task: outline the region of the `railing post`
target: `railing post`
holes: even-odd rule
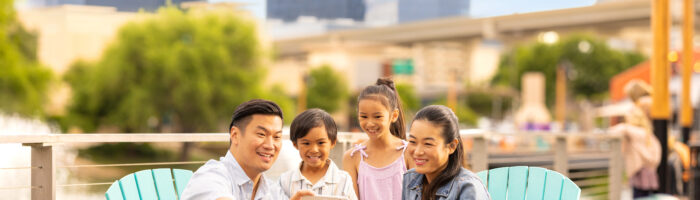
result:
[[[32,184],[31,197],[32,200],[51,200],[55,199],[55,162],[53,156],[53,150],[52,146],[46,146],[42,143],[33,143],[31,144],[23,144],[31,147],[31,186]]]
[[[608,177],[609,175],[609,185],[608,190],[609,199],[620,199],[621,195],[623,174],[624,173],[623,168],[623,158],[621,150],[621,141],[619,137],[615,137],[610,140],[610,151]]]
[[[484,170],[488,170],[488,149],[486,139],[484,135],[478,135],[474,137],[473,138],[473,146],[471,154],[471,160],[470,162],[472,167],[472,171],[477,172],[483,171]]]
[[[557,135],[555,144],[554,149],[554,161],[553,165],[554,170],[560,173],[565,176],[568,176],[569,164],[568,166],[567,144],[567,136],[565,135]]]
[[[344,154],[348,149],[349,144],[350,142],[343,139],[344,140],[338,140],[336,144],[337,144],[336,147],[332,148],[330,153],[331,153],[329,158],[335,161],[340,161],[335,164],[338,165],[342,167],[342,162]]]

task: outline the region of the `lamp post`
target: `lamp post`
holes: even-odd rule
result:
[[[693,55],[694,15],[694,0],[684,0],[683,25],[683,31],[682,36],[683,40],[682,63],[682,71],[681,69],[682,82],[680,119],[681,125],[682,141],[687,144],[689,140],[690,132],[692,131],[693,111],[690,98],[690,86],[693,70],[694,57]]]
[[[659,179],[659,192],[666,193],[671,193],[667,164],[669,150],[668,149],[668,125],[670,114],[668,85],[669,77],[669,72],[668,68],[669,64],[667,59],[669,42],[669,28],[670,24],[669,9],[669,0],[652,0],[651,26],[653,37],[653,51],[651,59],[651,81],[653,90],[652,95],[652,101],[651,116],[653,124],[654,133],[659,140],[661,147],[661,161],[657,171]]]

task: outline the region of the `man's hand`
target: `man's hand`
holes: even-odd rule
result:
[[[300,191],[293,195],[290,199],[291,200],[299,200],[302,198],[300,197],[307,196],[314,196],[314,193],[308,190],[304,190]]]

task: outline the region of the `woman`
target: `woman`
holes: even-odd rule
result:
[[[658,188],[657,168],[661,160],[661,146],[659,141],[653,133],[651,123],[646,112],[651,104],[651,87],[642,81],[634,80],[625,85],[625,92],[627,96],[634,104],[631,108],[624,113],[624,123],[616,125],[610,128],[610,133],[615,133],[622,134],[623,138],[622,143],[622,151],[624,156],[626,176],[628,177],[633,190],[633,198],[639,198],[648,196],[654,193]]]
[[[433,105],[419,110],[411,125],[407,155],[411,157],[415,164],[415,168],[410,170],[404,174],[403,182],[402,199],[407,200],[421,199],[426,200],[438,199],[442,200],[465,199],[490,199],[487,190],[481,181],[475,174],[461,166],[464,153],[460,136],[457,117],[448,107]]]

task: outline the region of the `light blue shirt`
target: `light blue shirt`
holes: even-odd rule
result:
[[[224,197],[236,200],[250,200],[253,192],[254,183],[245,173],[231,153],[227,151],[226,157],[221,157],[219,161],[214,160],[210,160],[197,170],[193,175],[184,190],[181,199],[186,200],[213,200]],[[288,199],[279,187],[277,182],[268,180],[263,174],[261,176],[258,188],[256,193],[255,200],[267,200]]]

